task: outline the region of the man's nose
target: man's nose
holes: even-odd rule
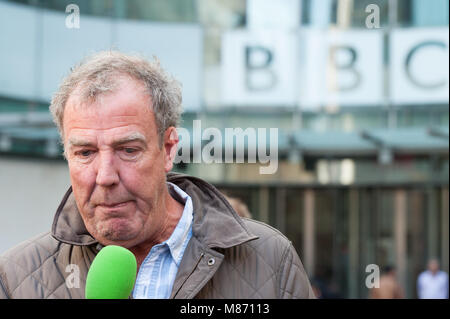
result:
[[[107,187],[115,185],[119,183],[119,173],[115,163],[114,157],[112,153],[107,152],[103,153],[100,153],[98,157],[98,164],[96,180],[96,184],[102,186]]]

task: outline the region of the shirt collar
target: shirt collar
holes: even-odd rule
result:
[[[170,194],[184,204],[184,207],[182,215],[170,237],[164,242],[168,247],[175,262],[178,266],[181,261],[183,252],[185,248],[192,233],[193,209],[192,200],[190,196],[173,183],[167,182]]]

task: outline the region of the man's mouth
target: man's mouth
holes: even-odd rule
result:
[[[96,206],[98,207],[110,209],[120,208],[126,206],[131,203],[133,202],[131,201],[123,201],[125,202],[108,203],[101,203]]]

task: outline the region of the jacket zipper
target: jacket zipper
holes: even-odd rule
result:
[[[193,270],[191,272],[185,279],[176,292],[173,296],[172,299],[176,299],[175,298],[182,288],[185,283],[191,276],[195,271],[195,270],[203,257],[205,254],[206,253],[202,252],[199,257],[193,268]]]

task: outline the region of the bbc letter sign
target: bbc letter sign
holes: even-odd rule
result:
[[[449,33],[448,28],[415,28],[413,29],[399,29],[393,30],[390,40],[391,74],[390,82],[392,95],[391,97],[393,104],[448,103],[449,95]]]
[[[262,106],[295,105],[297,93],[295,85],[296,80],[296,35],[279,31],[250,32],[246,31],[230,31],[224,35],[222,47],[222,100],[224,104],[230,106],[234,105],[247,106],[257,105]]]

